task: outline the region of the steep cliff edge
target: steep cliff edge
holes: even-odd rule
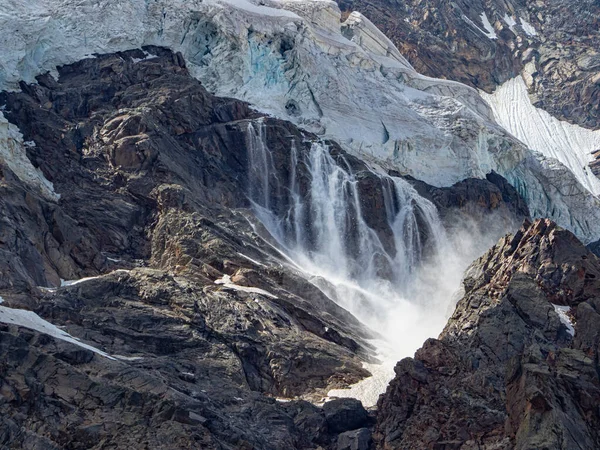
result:
[[[597,448],[600,442],[597,432],[600,418],[597,406],[600,399],[600,383],[598,362],[600,319],[598,297],[600,290],[600,260],[590,252],[571,234],[546,219],[525,224],[514,236],[507,236],[469,268],[464,279],[464,295],[439,339],[429,339],[413,358],[401,360],[395,368],[396,376],[379,402],[378,420],[375,437],[381,449],[453,448],[458,449]]]

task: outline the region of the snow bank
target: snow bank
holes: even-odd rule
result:
[[[537,151],[549,158],[555,158],[572,171],[580,183],[594,195],[600,195],[600,180],[590,171],[589,164],[593,159],[592,152],[600,149],[600,130],[593,131],[555,118],[545,111],[532,105],[527,92],[527,88],[522,78],[519,76],[504,83],[492,95],[482,92],[483,98],[487,100],[493,110],[498,123],[533,150]]]

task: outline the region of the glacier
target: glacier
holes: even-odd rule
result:
[[[56,67],[98,54],[157,44],[182,53],[191,73],[213,93],[247,101],[260,111],[288,120],[326,139],[334,139],[348,151],[379,167],[398,171],[437,186],[447,186],[469,177],[483,178],[489,172],[496,171],[516,186],[527,201],[535,217],[550,217],[560,225],[573,231],[586,243],[600,239],[600,204],[582,183],[580,177],[561,162],[528,148],[526,140],[513,135],[496,122],[494,111],[476,90],[455,82],[426,77],[417,73],[391,42],[367,18],[355,11],[341,24],[341,13],[335,2],[327,0],[261,0],[260,4],[244,0],[133,0],[126,2],[115,0],[41,0],[37,2],[3,0],[0,6],[0,89],[17,89],[19,81],[34,82],[37,75],[49,71],[58,78]]]

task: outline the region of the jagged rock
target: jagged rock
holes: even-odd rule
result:
[[[261,117],[242,102],[211,96],[188,72],[179,56],[162,48],[150,48],[89,59],[60,69],[60,78],[40,77],[38,85],[22,85],[22,91],[1,94],[8,120],[18,123],[25,139],[36,143],[27,147],[31,160],[52,183],[61,198],[48,198],[3,166],[2,201],[5,227],[0,241],[3,309],[29,309],[95,348],[82,347],[27,328],[0,323],[0,446],[11,448],[139,448],[258,448],[262,449],[335,448],[338,432],[328,429],[324,411],[296,398],[320,400],[330,388],[347,386],[369,375],[361,361],[371,359],[370,332],[297,272],[282,264],[278,254],[254,232],[248,220],[246,133],[251,121],[263,122],[270,145],[284,172],[291,138],[305,151],[312,137],[286,122]],[[228,275],[232,284],[214,284]]]
[[[357,430],[349,431],[342,433],[338,436],[337,446],[337,450],[369,450],[370,446],[372,442],[371,435],[371,430],[366,428],[362,428]]]
[[[600,260],[590,252],[571,234],[546,219],[524,225],[514,236],[507,236],[468,269],[463,282],[465,293],[439,339],[429,339],[413,358],[401,360],[395,368],[396,376],[379,402],[375,439],[380,449],[454,448],[459,449],[596,448],[600,442],[597,430],[600,423],[600,415],[596,406],[600,396],[597,356],[598,315],[596,301],[600,287]],[[574,322],[574,337],[570,332],[566,317],[554,305],[563,305],[571,310],[570,317]]]

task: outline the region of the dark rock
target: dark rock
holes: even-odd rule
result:
[[[342,398],[329,401],[323,405],[323,409],[328,427],[334,433],[339,433],[363,427],[367,425],[369,419],[368,414],[359,400],[348,398]]]
[[[338,436],[337,445],[337,450],[369,450],[372,442],[371,434],[371,430],[367,428],[362,428],[357,430],[349,431],[342,433]]]

